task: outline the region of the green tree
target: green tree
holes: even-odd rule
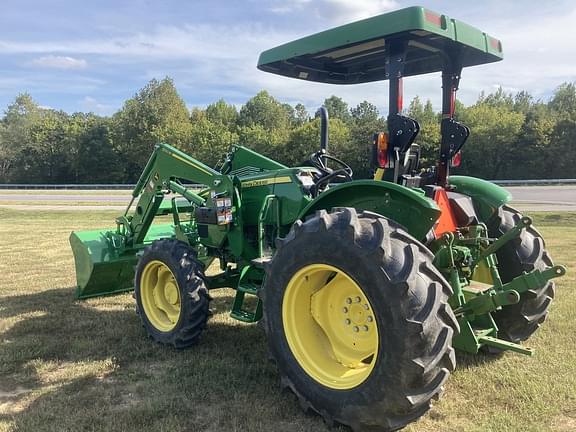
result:
[[[525,118],[524,114],[514,111],[512,102],[507,106],[503,103],[486,102],[482,100],[473,106],[466,109],[461,116],[464,123],[471,128],[472,132],[463,150],[462,166],[461,170],[470,175],[492,179],[507,177],[507,169],[516,163],[512,157],[515,146]]]
[[[207,119],[214,123],[220,124],[229,130],[235,129],[238,119],[238,112],[235,106],[230,104],[227,104],[224,99],[221,99],[216,102],[207,106],[205,113]]]
[[[114,117],[114,141],[125,168],[124,177],[126,181],[136,181],[155,145],[161,142],[165,142],[182,149],[190,140],[191,128],[188,110],[184,102],[177,92],[171,79],[166,78],[160,81],[153,79],[132,98],[125,103],[122,109]]]
[[[258,123],[253,125],[240,127],[238,134],[239,136],[238,140],[241,145],[248,147],[266,156],[278,161],[283,162],[282,155],[285,148],[286,148],[288,136],[290,129],[288,128],[268,129]]]
[[[530,111],[534,103],[534,99],[531,94],[526,91],[520,91],[514,95],[514,110],[526,114]]]
[[[567,119],[562,119],[557,122],[552,133],[550,148],[546,173],[546,177],[557,178],[574,178],[576,170],[576,151],[575,147],[576,139],[576,119],[571,118]]]
[[[485,95],[483,91],[479,97],[477,104],[482,104],[487,105],[493,107],[509,107],[514,106],[514,98],[511,94],[504,91],[502,87],[499,87],[496,92]]]
[[[177,146],[209,165],[215,165],[232,144],[239,143],[286,164],[299,164],[319,148],[319,119],[312,119],[303,104],[292,105],[281,103],[264,91],[259,92],[238,111],[234,106],[221,99],[203,109],[194,108],[190,114],[170,79],[151,81],[131,99],[112,117],[99,117],[92,114],[75,113],[70,115],[60,111],[40,108],[28,94],[21,94],[9,105],[0,121],[0,182],[109,182],[136,181],[155,144],[165,142]],[[481,177],[521,178],[573,177],[576,164],[576,83],[565,83],[559,86],[549,102],[535,101],[528,92],[508,93],[500,89],[491,94],[481,94],[476,104],[466,109],[457,99],[456,118],[473,129],[463,153],[463,172]],[[351,164],[358,179],[370,175],[369,150],[373,133],[386,130],[385,121],[372,103],[365,101],[350,109],[344,100],[332,95],[324,104],[331,115],[329,152]],[[423,165],[433,165],[436,161],[440,138],[439,113],[434,112],[431,102],[413,98],[406,112],[420,123],[421,129],[416,141],[423,148]]]
[[[113,146],[110,119],[99,117],[93,114],[81,114],[78,120],[82,122],[82,130],[77,139],[77,145],[78,151],[76,171],[76,181],[80,183],[102,184],[119,182],[121,172],[118,158]]]
[[[439,116],[433,109],[432,103],[428,99],[424,105],[417,95],[410,103],[407,111],[407,115],[417,120],[420,126],[420,132],[416,138],[415,142],[421,146],[421,167],[430,167],[435,165],[438,155],[440,140],[440,120]]]
[[[298,126],[302,126],[302,125],[310,120],[310,116],[306,109],[306,108],[303,104],[299,103],[295,105],[294,113],[295,121],[295,125]]]
[[[68,127],[69,123],[69,116],[62,111],[48,110],[39,110],[40,117],[31,125],[30,132],[31,139],[21,151],[19,157],[19,164],[22,168],[17,174],[16,178],[18,182],[31,183],[64,183],[73,176],[73,165],[72,156],[74,152],[72,148],[75,137],[69,133]]]
[[[549,104],[550,108],[564,118],[576,118],[576,83],[562,83],[556,90]]]
[[[341,98],[334,95],[324,100],[323,106],[327,109],[330,119],[338,119],[346,122],[350,121],[350,113],[348,108],[348,104]]]
[[[350,110],[351,117],[350,128],[350,137],[349,150],[344,159],[353,169],[355,174],[355,178],[367,178],[372,176],[371,155],[371,147],[374,133],[386,130],[386,124],[384,119],[380,117],[376,106],[366,101],[363,101],[355,107]]]
[[[379,117],[379,111],[375,105],[367,101],[363,101],[355,107],[350,110],[351,116],[353,121],[358,122],[366,123],[373,122],[377,121]]]
[[[288,130],[290,123],[290,117],[288,111],[284,105],[279,102],[266,91],[260,91],[257,95],[250,99],[246,103],[240,110],[238,122],[240,126],[250,128],[258,125],[269,131],[277,129],[282,130]]]
[[[190,141],[182,148],[192,156],[205,164],[213,167],[217,165],[228,150],[232,144],[238,143],[238,134],[229,130],[219,121],[212,121],[208,118],[198,118],[192,125]]]
[[[318,118],[292,130],[285,146],[280,149],[277,159],[290,166],[296,166],[309,159],[312,154],[320,149],[320,120]],[[331,154],[346,161],[350,147],[350,131],[346,124],[339,119],[332,119],[330,123],[329,146],[327,151]]]
[[[555,127],[557,120],[555,116],[551,115],[550,109],[545,104],[539,103],[530,105],[525,112],[525,120],[520,130],[517,140],[511,145],[509,158],[515,162],[508,166],[506,173],[509,178],[526,179],[535,179],[548,178],[555,175],[547,168],[557,158],[552,154],[551,147]]]
[[[289,125],[291,126],[295,124],[296,122],[296,115],[295,110],[293,106],[287,103],[280,104],[284,110],[289,121]]]
[[[8,181],[8,174],[10,170],[12,159],[11,150],[9,144],[5,140],[5,127],[4,122],[0,122],[0,183],[4,183]]]
[[[24,93],[17,96],[12,104],[9,105],[2,120],[2,128],[0,128],[0,181],[5,182],[14,182],[16,178],[20,179],[25,178],[22,172],[25,168],[25,164],[22,163],[25,149],[31,145],[32,139],[32,127],[40,118],[40,109],[37,104],[28,93]]]

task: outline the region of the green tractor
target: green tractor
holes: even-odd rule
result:
[[[477,178],[449,175],[469,134],[469,129],[454,119],[455,96],[462,68],[502,60],[502,42],[464,23],[419,7],[411,7],[328,30],[261,53],[258,69],[307,81],[342,84],[389,80],[389,112],[386,132],[376,133],[372,144],[374,179],[354,179],[351,167],[329,154],[327,113],[321,108],[321,141],[318,151],[299,167],[289,167],[242,146],[232,147],[219,171],[168,145],[158,144],[135,187],[125,213],[116,219],[116,229],[71,233],[70,241],[75,257],[78,299],[134,290],[137,310],[147,334],[156,342],[184,349],[198,342],[209,321],[210,290],[231,286],[237,292],[230,316],[246,323],[261,321],[283,385],[294,392],[303,407],[319,413],[329,424],[339,423],[357,430],[397,430],[425,414],[455,367],[455,349],[470,353],[511,351],[531,355],[533,350],[522,345],[544,321],[555,291],[552,279],[566,274],[564,267],[554,265],[530,219],[507,205],[511,194],[496,185]],[[441,145],[436,168],[424,170],[419,169],[418,122],[402,114],[402,77],[441,71],[442,79]],[[205,272],[217,260],[220,272]],[[190,185],[205,185],[200,191]]]

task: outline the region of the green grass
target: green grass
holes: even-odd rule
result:
[[[221,431],[329,431],[317,416],[302,413],[293,396],[280,390],[277,373],[267,359],[264,335],[259,326],[236,323],[227,316],[233,293],[230,289],[214,293],[214,315],[199,345],[189,350],[179,351],[160,346],[147,339],[134,311],[134,302],[130,294],[85,301],[74,301],[74,267],[66,237],[72,229],[88,229],[112,225],[116,211],[23,211],[0,209],[0,431]],[[576,299],[574,291],[576,268],[576,213],[533,215],[556,261],[573,269],[558,284],[556,300],[545,325],[529,342],[538,351],[533,359],[509,353],[500,358],[458,355],[459,367],[447,384],[443,397],[428,415],[406,430],[413,431],[576,431],[576,324],[574,318]]]
[[[106,197],[103,197],[102,201],[85,201],[79,200],[75,201],[67,200],[55,200],[51,201],[47,200],[43,200],[39,201],[33,200],[28,201],[24,200],[0,200],[0,206],[6,206],[10,207],[21,206],[47,206],[47,208],[51,206],[99,206],[103,207],[110,206],[126,206],[130,200],[129,196],[125,202],[119,201],[106,201]],[[16,208],[17,210],[21,209]]]
[[[119,195],[130,196],[132,191],[131,189],[125,189],[123,190],[115,189],[43,189],[0,189],[0,195],[36,195],[40,194],[47,195],[102,195],[106,196],[113,195]]]

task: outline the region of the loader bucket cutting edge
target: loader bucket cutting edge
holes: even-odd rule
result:
[[[114,294],[132,290],[134,285],[134,268],[138,262],[137,249],[130,249],[120,252],[110,239],[109,235],[114,233],[108,230],[95,230],[91,231],[72,232],[69,239],[74,257],[77,283],[76,294],[77,299],[83,299]],[[145,244],[161,238],[172,237],[174,233],[173,227],[169,225],[158,225],[150,228]]]

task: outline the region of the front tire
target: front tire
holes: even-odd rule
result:
[[[376,214],[345,208],[328,213],[322,209],[305,222],[297,221],[288,235],[280,244],[267,270],[261,296],[264,302],[264,325],[271,353],[278,366],[283,384],[294,392],[305,409],[309,408],[322,415],[328,423],[338,422],[358,430],[398,430],[422,415],[429,409],[431,398],[438,396],[455,363],[454,351],[451,346],[452,336],[459,328],[446,299],[453,293],[449,285],[432,264],[433,255],[395,223]]]
[[[188,347],[196,343],[206,326],[209,315],[209,301],[211,300],[204,282],[203,264],[197,260],[195,251],[183,242],[171,239],[162,239],[154,242],[145,249],[137,265],[135,279],[135,295],[137,306],[137,312],[148,335],[154,340],[162,344],[171,345],[179,349]]]

